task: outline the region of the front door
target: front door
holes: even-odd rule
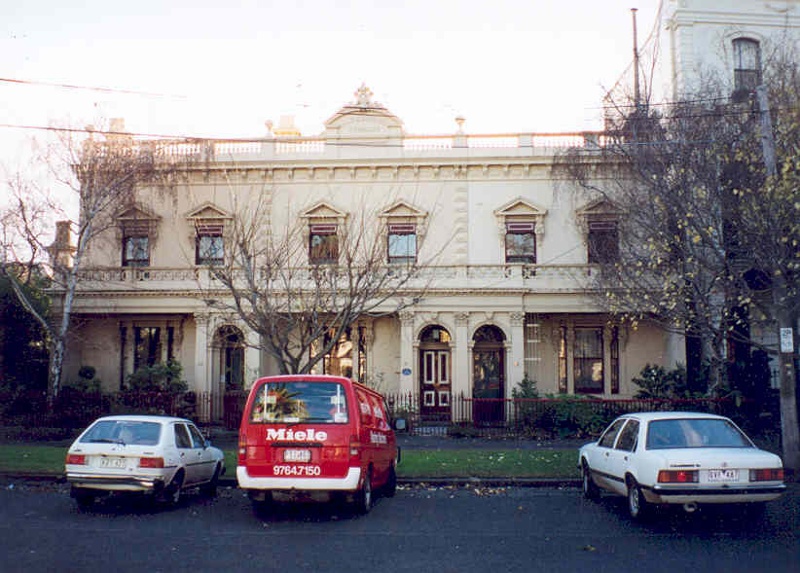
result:
[[[421,387],[420,391],[421,401],[421,416],[423,421],[437,421],[450,422],[451,389],[450,370],[450,350],[421,350]]]
[[[474,384],[473,394],[474,402],[474,422],[481,424],[490,424],[504,420],[504,351],[500,349],[477,350],[473,350]]]

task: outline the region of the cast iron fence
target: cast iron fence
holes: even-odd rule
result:
[[[452,397],[449,411],[430,413],[421,407],[418,396],[409,393],[387,395],[387,402],[392,419],[402,418],[407,422],[405,431],[417,435],[449,435],[453,436],[550,438],[567,437],[584,438],[598,434],[614,417],[627,412],[676,410],[718,413],[731,417],[750,431],[761,432],[776,428],[779,418],[777,401],[758,403],[729,399],[605,399],[570,396],[536,399],[480,399],[461,395]],[[147,392],[87,393],[65,388],[58,397],[52,414],[48,413],[46,396],[43,392],[29,393],[0,392],[0,425],[33,428],[56,428],[74,430],[84,427],[96,418],[105,415],[127,413],[143,413],[173,415],[191,418],[206,426],[212,425],[231,430],[238,429],[247,393],[243,391],[216,394],[201,392],[171,393]]]

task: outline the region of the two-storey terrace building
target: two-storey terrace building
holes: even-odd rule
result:
[[[357,217],[386,232],[374,239],[385,242],[385,264],[416,262],[421,266],[414,293],[424,293],[408,307],[361,317],[318,371],[350,375],[390,393],[406,393],[417,397],[422,413],[448,413],[453,395],[506,398],[524,377],[536,381],[540,392],[624,397],[633,394],[630,381],[649,362],[672,366],[683,359],[681,339],[643,323],[636,329],[611,322],[585,292],[593,269],[614,253],[616,211],[554,170],[554,161],[568,146],[597,147],[599,134],[535,134],[467,135],[459,118],[453,135],[409,136],[399,120],[362,85],[354,97],[325,123],[325,132],[312,138],[271,132],[252,141],[209,141],[175,144],[175,152],[203,158],[187,164],[174,185],[137,189],[135,201],[119,208],[114,225],[92,247],[83,263],[67,372],[74,374],[81,365],[92,365],[109,391],[120,387],[137,367],[170,358],[180,361],[192,390],[217,394],[247,385],[257,376],[276,372],[275,366],[242,322],[212,303],[227,293],[213,284],[213,262],[225,258],[234,219],[258,205],[270,213],[265,235],[302,225],[308,264],[314,264],[329,242]]]

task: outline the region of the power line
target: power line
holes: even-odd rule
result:
[[[76,90],[135,95],[140,95],[149,97],[186,99],[186,96],[180,95],[152,92],[93,86],[85,86],[73,84],[67,84],[8,78],[0,78],[0,82],[31,86],[42,86]]]

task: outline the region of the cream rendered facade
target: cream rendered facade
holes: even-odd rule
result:
[[[800,0],[660,0],[657,22],[652,34],[642,45],[642,68],[644,76],[648,76],[653,69],[653,102],[677,100],[694,95],[703,82],[711,79],[732,92],[737,88],[736,70],[742,65],[742,54],[735,45],[739,40],[754,41],[758,50],[758,63],[763,64],[777,46],[792,46],[796,51],[800,37]]]
[[[400,121],[362,86],[354,99],[328,120],[324,133],[316,138],[270,134],[254,141],[208,141],[188,151],[202,157],[169,189],[139,189],[135,205],[117,213],[118,225],[93,245],[83,266],[67,372],[72,377],[81,365],[93,365],[107,390],[119,389],[143,352],[179,360],[192,390],[219,395],[231,386],[231,359],[246,387],[255,377],[278,372],[243,324],[208,302],[226,295],[215,287],[208,267],[197,262],[198,223],[220,229],[260,200],[270,209],[270,233],[301,222],[346,221],[366,212],[377,227],[380,218],[412,223],[419,249],[416,255],[428,284],[421,300],[399,312],[357,321],[349,364],[355,365],[352,374],[384,392],[414,395],[421,404],[447,410],[451,396],[478,396],[481,385],[491,381],[494,397],[508,397],[524,376],[536,381],[541,393],[582,393],[608,397],[625,397],[634,394],[630,381],[649,362],[671,367],[684,360],[682,339],[643,324],[637,329],[611,323],[584,292],[594,265],[588,264],[588,221],[603,214],[603,204],[553,172],[553,160],[569,146],[596,146],[598,134],[468,136],[459,129],[452,136],[407,136]],[[134,220],[147,237],[147,264],[131,265],[125,254],[126,228]],[[534,245],[535,262],[509,262],[508,233],[520,227]]]

